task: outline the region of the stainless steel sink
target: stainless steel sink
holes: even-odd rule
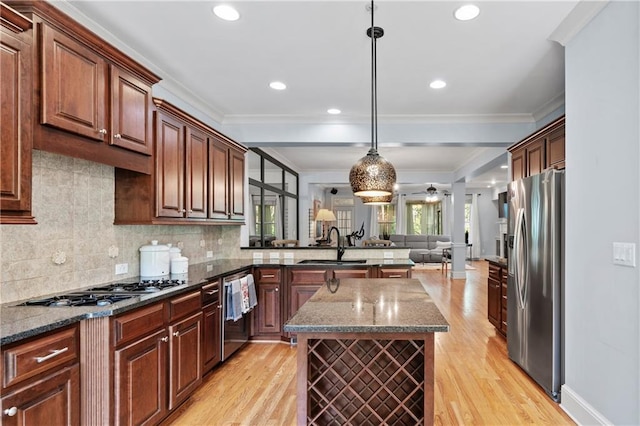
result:
[[[347,260],[343,260],[337,261],[339,260],[323,259],[304,259],[296,263],[301,264],[332,264],[336,265],[349,264],[361,264],[366,263],[367,259]]]

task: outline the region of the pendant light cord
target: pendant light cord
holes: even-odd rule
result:
[[[377,150],[377,76],[376,34],[374,23],[374,0],[371,0],[371,28],[370,30],[372,59],[371,74],[371,103],[372,101],[371,110],[372,115],[371,126],[371,149]]]

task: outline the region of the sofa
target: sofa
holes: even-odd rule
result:
[[[443,248],[451,248],[451,237],[447,235],[412,235],[392,234],[389,238],[396,246],[410,248],[409,258],[416,263],[431,262],[441,263],[442,260]]]

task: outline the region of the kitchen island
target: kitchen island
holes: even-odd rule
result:
[[[297,334],[297,421],[298,425],[349,424],[432,424],[434,416],[434,332],[448,332],[449,325],[419,281],[415,279],[378,279],[330,279],[284,326],[285,331]]]

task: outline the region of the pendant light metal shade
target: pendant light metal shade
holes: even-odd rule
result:
[[[386,195],[374,197],[361,197],[362,202],[366,205],[384,205],[391,204],[393,199],[393,194],[389,195]]]
[[[371,0],[371,27],[367,30],[367,34],[371,39],[372,62],[371,71],[371,148],[365,157],[360,158],[351,168],[349,176],[350,185],[355,196],[362,197],[369,197],[392,196],[393,192],[393,188],[396,181],[396,171],[391,163],[378,154],[377,147],[377,78],[376,55],[376,40],[384,35],[384,29],[374,26],[374,2]]]
[[[366,155],[358,160],[352,167],[349,176],[351,187],[354,195],[361,197],[369,197],[392,196],[395,182],[396,182],[396,171],[392,164],[384,158],[380,156],[373,147]]]

